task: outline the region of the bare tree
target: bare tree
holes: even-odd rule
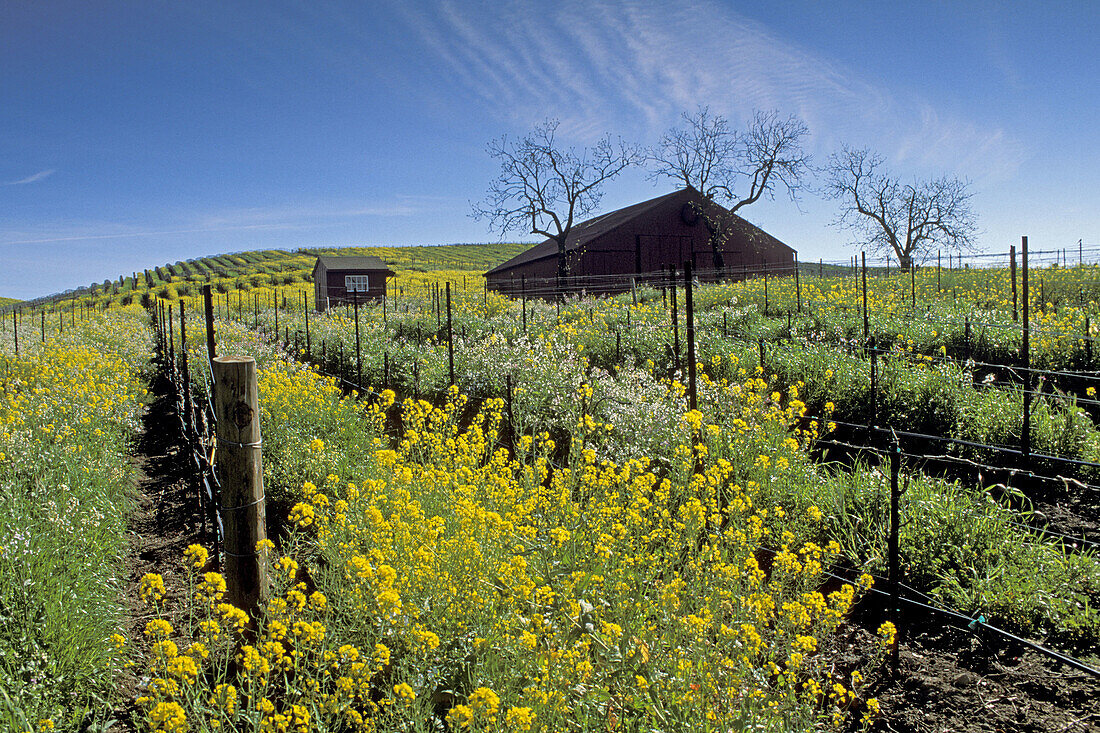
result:
[[[763,197],[774,198],[776,188],[784,188],[792,201],[796,201],[812,170],[810,156],[802,149],[803,139],[809,134],[806,125],[796,116],[780,117],[776,111],[755,112],[748,128],[742,131],[734,130],[723,115],[711,115],[707,107],[701,107],[694,115],[682,114],[686,127],[670,129],[647,155],[653,166],[651,174],[652,179],[671,178],[698,191],[704,200],[695,210],[707,227],[715,268],[724,266],[722,248],[736,220],[733,214]]]
[[[559,288],[569,273],[566,243],[573,225],[596,211],[602,196],[602,186],[627,168],[641,162],[642,157],[637,147],[622,141],[612,142],[610,134],[578,153],[574,148],[560,147],[554,136],[559,125],[558,120],[547,120],[523,138],[511,140],[504,136],[489,143],[487,149],[490,156],[501,162],[500,175],[491,183],[485,199],[472,207],[474,219],[488,219],[490,228],[503,234],[510,231],[527,231],[547,237],[557,243]]]
[[[841,210],[835,223],[840,227],[853,230],[863,235],[862,243],[872,250],[894,254],[904,271],[930,253],[934,245],[960,250],[973,249],[976,229],[975,217],[970,208],[971,193],[969,183],[960,179],[945,177],[904,184],[896,177],[883,170],[884,159],[865,149],[846,148],[831,156],[826,167],[827,177],[826,194],[841,201]]]

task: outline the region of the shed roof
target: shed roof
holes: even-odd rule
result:
[[[681,199],[685,202],[702,198],[700,194],[692,188],[684,188],[649,200],[631,205],[587,220],[573,226],[566,241],[566,252],[571,251],[625,224],[644,213],[664,204],[669,204]],[[557,243],[551,238],[540,243],[488,271],[485,275],[497,274],[519,266],[557,255]],[[736,219],[735,227],[741,229],[746,227],[762,234],[793,251],[793,249],[736,215],[731,215]]]
[[[349,256],[319,255],[317,259],[317,265],[323,264],[326,270],[383,270],[392,274],[393,272],[383,260],[376,256]]]

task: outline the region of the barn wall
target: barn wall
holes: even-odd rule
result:
[[[547,283],[555,280],[557,275],[557,256],[524,264],[505,272],[487,276],[487,285],[489,289],[514,297],[521,296],[524,276],[530,281],[529,290],[532,297],[547,287]]]
[[[693,257],[693,252],[708,251],[708,232],[701,221],[688,225],[680,215],[685,201],[678,197],[643,213],[584,245],[585,252],[580,259],[579,274],[600,277],[659,273],[671,266],[679,268]],[[619,282],[620,289],[629,287],[629,283]]]
[[[320,310],[320,304],[323,303],[327,293],[327,288],[326,275],[327,269],[319,259],[315,266],[313,275],[314,277],[315,303],[319,305],[316,307]]]
[[[317,311],[325,310],[326,302],[335,305],[339,303],[350,302],[354,299],[354,295],[347,292],[344,279],[345,275],[368,275],[368,292],[359,293],[360,302],[381,299],[385,294],[387,278],[387,271],[371,270],[334,270],[326,271],[324,277],[318,277],[318,293],[325,292],[317,298]]]
[[[772,237],[756,232],[746,226],[733,232],[723,247],[724,257],[728,274],[737,278],[739,270],[750,274],[759,272],[764,268],[780,272],[793,272],[795,252]]]

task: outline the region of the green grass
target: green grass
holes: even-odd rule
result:
[[[144,312],[132,307],[95,317],[42,343],[26,339],[16,357],[8,333],[0,333],[0,426],[0,616],[0,730],[35,730],[39,720],[51,719],[60,730],[76,730],[103,717],[116,690],[116,675],[121,661],[111,654],[110,636],[122,629],[124,583],[121,559],[126,550],[132,464],[128,452],[138,429],[151,346]]]

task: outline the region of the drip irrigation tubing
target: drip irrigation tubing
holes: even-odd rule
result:
[[[956,626],[956,628],[973,631],[984,629],[1002,637],[1025,646],[1039,653],[1073,668],[1091,675],[1100,679],[1100,670],[1080,660],[1023,638],[986,622],[980,613],[976,618],[952,609],[930,605],[900,594],[896,599],[901,602],[928,612],[947,616],[955,620],[966,622],[966,627]],[[888,592],[873,587],[868,591],[892,598],[894,597]],[[844,579],[834,575],[838,579]]]
[[[974,617],[956,610],[944,607],[939,601],[935,601],[925,594],[899,582],[897,587],[906,589],[938,604],[933,605],[899,594],[897,600],[930,613],[943,615],[954,620],[967,622],[965,626],[954,626],[965,631],[976,631],[980,628],[1025,646],[1043,655],[1081,671],[1100,678],[1100,669],[1095,668],[1080,660],[1023,638],[986,622],[981,614]],[[822,574],[839,581],[850,584],[855,584],[859,581],[822,569]],[[891,599],[896,597],[891,593],[873,586],[867,590]],[[889,584],[890,580],[869,574],[873,579]],[[779,552],[773,548],[761,547],[774,555]]]
[[[912,438],[951,443],[975,448],[992,450],[1011,455],[1023,456],[1023,452],[1019,449],[974,442],[962,439],[938,436],[870,425],[845,422],[829,418],[824,418],[812,416],[804,416],[808,419],[829,422],[848,427],[890,435],[894,435]],[[1032,451],[1027,454],[1028,459],[1047,460],[1090,468],[1100,468],[1100,463],[1040,453]]]
[[[961,463],[979,469],[995,472],[1006,472],[1016,476],[1064,485],[1068,483],[1082,489],[1100,490],[1100,486],[1083,482],[1073,477],[1053,476],[1035,473],[1024,469],[984,464],[965,458],[943,454],[937,455],[912,453],[904,451],[899,451],[902,456],[919,461],[935,461]],[[840,447],[863,452],[873,452],[877,454],[883,454],[885,450],[871,445],[850,443],[830,438],[822,437],[817,440],[816,444],[826,443]]]
[[[913,361],[917,363],[921,360],[930,361],[934,363],[955,365],[962,370],[971,370],[975,367],[1012,371],[1013,373],[1024,372],[1041,376],[1057,376],[1100,380],[1100,371],[1090,372],[1085,371],[1071,372],[1044,369],[1001,363],[976,361],[972,359],[961,360],[941,355],[928,354],[914,351],[897,351],[892,349],[864,347],[870,354],[872,352],[882,357],[890,357],[898,360]],[[1092,400],[1093,403],[1100,404],[1100,400]]]
[[[1004,519],[1006,525],[1033,533],[1041,537],[1053,537],[1073,551],[1080,551],[1077,545],[1086,545],[1092,548],[1100,548],[1100,541],[1090,540],[1083,536],[1069,535],[1042,527],[1039,527],[1008,519]],[[900,451],[901,456],[918,461],[947,461],[964,463],[974,467],[987,469],[991,471],[1011,472],[1015,475],[1022,473],[1013,469],[990,466],[950,456],[931,456]],[[1068,481],[1082,488],[1100,490],[1098,486],[1083,484],[1073,479],[1045,476],[1028,472],[1022,472],[1026,477],[1065,485]],[[872,446],[863,446],[824,438],[818,440],[817,444],[825,443],[861,452],[869,451],[882,455],[883,451]],[[954,488],[948,484],[944,488],[961,493],[965,490],[961,487]]]
[[[907,305],[903,310],[887,312],[886,316],[907,316],[920,315],[921,319],[929,323],[965,328],[966,318],[960,321],[932,317],[928,312],[919,313]],[[1050,331],[1034,327],[1029,330],[1033,336],[1054,336],[1058,338],[1071,338],[1077,340],[1085,340],[1093,342],[1100,341],[1100,337],[1093,337],[1083,333]],[[1023,328],[1019,322],[1003,323],[970,320],[971,329],[979,327],[1019,331]],[[818,312],[822,310],[846,313],[854,313],[858,318],[862,318],[863,309],[859,306],[833,303],[820,306]],[[870,318],[882,318],[884,313],[872,311],[868,312]],[[811,316],[816,315],[815,311],[810,310],[809,314],[801,314]]]

